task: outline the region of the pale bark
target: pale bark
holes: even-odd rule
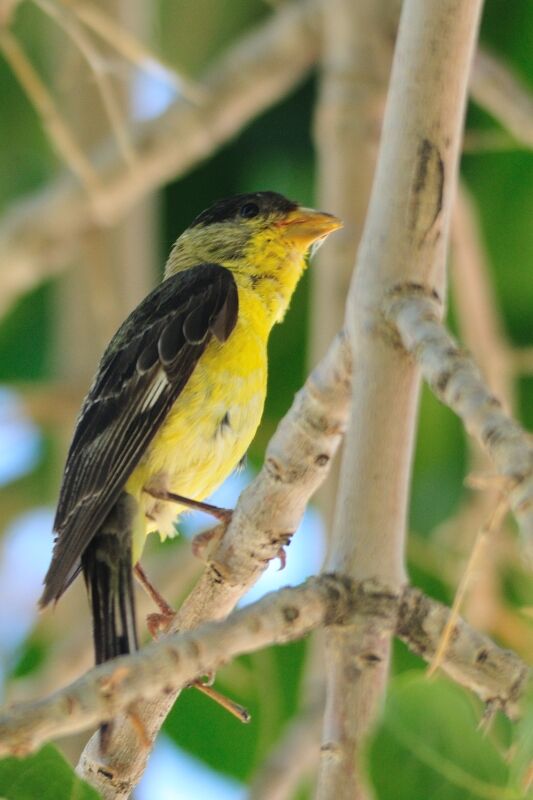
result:
[[[415,282],[443,294],[445,250],[454,191],[470,64],[477,32],[481,2],[464,3],[459,0],[405,0],[399,28],[376,175],[347,308],[347,327],[355,362],[350,423],[346,437],[333,540],[327,568],[346,572],[357,581],[374,577],[398,590],[404,581],[404,543],[409,483],[420,380],[417,365],[398,347],[383,318],[383,302],[397,284]],[[330,630],[327,664],[328,691],[318,792],[319,800],[368,797],[365,782],[358,765],[361,746],[379,711],[388,675],[390,638],[370,616],[358,626]]]
[[[72,684],[43,700],[7,709],[0,719],[0,755],[27,753],[53,737],[65,735],[113,719],[120,711],[138,715],[138,702],[170,693],[187,685],[197,677],[213,671],[239,654],[252,652],[269,645],[298,639],[320,626],[350,626],[354,620],[371,616],[384,632],[395,632],[417,653],[427,660],[432,658],[449,614],[448,609],[409,586],[399,594],[373,581],[356,584],[341,576],[331,574],[311,579],[299,587],[282,589],[233,614],[222,622],[205,624],[194,631],[169,636],[131,655],[121,657],[94,668]],[[515,654],[501,649],[459,619],[456,626],[454,639],[441,666],[456,681],[470,688],[492,707],[514,716],[530,679],[530,670]],[[372,653],[359,653],[353,660],[353,669],[359,669],[366,658],[373,664]],[[113,770],[107,763],[103,769]]]
[[[444,251],[455,172],[468,62],[480,3],[451,0],[406,0],[408,18],[400,41],[382,157],[359,261],[359,275],[351,295],[347,321],[358,369],[336,531],[330,565],[360,581],[375,575],[395,593],[401,591],[405,510],[419,379],[416,366],[401,348],[390,321],[398,325],[405,348],[415,349],[426,375],[438,383],[444,372],[431,351],[447,335],[437,323],[442,310],[429,299],[434,289],[442,296]],[[305,75],[316,57],[318,36],[314,5],[302,2],[286,8],[213,70],[208,81],[212,93],[200,111],[180,102],[160,121],[140,135],[140,170],[132,175],[118,168],[113,155],[102,172],[109,187],[94,206],[74,184],[60,183],[37,203],[21,207],[0,230],[0,245],[8,271],[1,294],[6,305],[52,270],[59,270],[79,247],[80,238],[106,217],[106,223],[119,219],[138,198],[217,148],[258,112],[283,95]],[[345,340],[339,339],[322,367],[310,381],[269,452],[264,471],[241,501],[232,527],[216,551],[206,573],[180,613],[175,624],[183,629],[226,615],[295,528],[310,495],[323,479],[348,417],[350,359]],[[384,624],[370,607],[356,617],[363,633],[354,639],[354,624],[330,631],[330,655],[340,656],[330,671],[330,683],[339,682],[330,695],[320,796],[355,797],[345,775],[353,776],[354,753],[375,715],[386,677],[391,618]],[[499,684],[499,678],[480,676],[478,665],[500,663],[500,651],[468,631],[463,641],[461,623],[443,666],[453,677],[512,713],[525,679],[524,667],[510,653],[501,656],[515,683]],[[127,798],[143,771],[149,749],[123,717],[104,765],[94,738],[83,756],[79,770],[108,798]],[[416,650],[430,659],[444,623],[432,604],[423,614],[424,597],[407,588],[411,612],[423,634],[415,640],[400,626],[397,631]],[[150,746],[182,682],[173,679],[164,685],[172,690],[149,706],[139,702],[135,709]],[[516,453],[527,455],[520,477],[531,491],[531,454],[522,431],[511,443],[504,425],[509,451],[499,462],[504,473],[513,472]],[[114,713],[151,692],[152,667],[143,662],[144,678],[131,696],[103,709],[104,714]],[[527,516],[530,493],[514,500],[517,513]],[[454,663],[457,642],[468,651],[467,665]],[[421,45],[433,22],[437,30],[431,47]],[[409,293],[409,284],[423,285],[426,296]],[[359,211],[347,220],[356,226]],[[92,725],[104,718],[96,710]],[[476,377],[478,391],[489,394]],[[200,672],[208,661],[196,662]],[[383,317],[385,299],[389,318]]]
[[[463,183],[459,188],[454,210],[451,233],[452,258],[451,285],[454,298],[461,340],[472,353],[488,385],[511,414],[515,408],[515,375],[511,345],[507,338],[494,289],[490,279],[490,263],[482,238],[475,201]],[[504,605],[500,565],[505,555],[505,540],[509,544],[508,531],[502,530],[492,536],[487,546],[478,549],[477,567],[469,579],[463,614],[479,630],[487,632],[498,630],[494,626]],[[495,489],[469,493],[455,517],[446,523],[458,549],[464,553],[471,551],[474,537],[489,518],[498,501],[499,491]],[[474,439],[468,438],[469,461],[468,470],[478,474],[491,470],[489,458]]]
[[[388,0],[333,0],[321,6],[322,40],[320,67],[320,89],[314,119],[314,137],[317,154],[317,188],[318,206],[338,215],[345,223],[344,228],[326,242],[319,252],[312,273],[312,289],[310,341],[311,365],[317,363],[335,334],[343,317],[355,255],[360,240],[367,209],[377,155],[399,9]],[[318,501],[328,529],[332,527],[337,489],[339,465],[337,460],[329,477],[319,494]]]
[[[326,357],[310,376],[268,447],[263,469],[241,496],[228,531],[212,555],[207,569],[179,611],[172,630],[188,630],[209,619],[220,619],[229,613],[243,594],[254,583],[283,544],[288,542],[299,524],[310,496],[323,481],[343,433],[348,412],[351,360],[344,336],[339,335],[330,348]],[[98,737],[93,737],[85,749],[78,766],[79,773],[96,787],[104,798],[126,798],[142,776],[150,750],[139,740],[135,730],[126,717],[117,722],[105,759],[100,755]],[[177,695],[174,691],[156,702],[139,704],[137,711],[145,729],[146,739],[152,744]]]
[[[533,556],[533,448],[525,431],[502,410],[500,402],[486,386],[477,367],[469,356],[464,353],[440,322],[440,302],[407,286],[398,290],[396,299],[392,300],[389,314],[396,324],[404,345],[414,356],[430,386],[440,399],[454,410],[462,420],[467,431],[474,436],[488,453],[502,479],[501,489],[506,493],[522,534],[525,552],[530,560]]]
[[[9,703],[35,698],[54,691],[82,674],[94,664],[94,655],[90,616],[85,586],[81,580],[70,589],[66,602],[59,603],[51,612],[40,615],[32,635],[45,641],[53,641],[54,644],[41,668],[9,682],[6,687],[6,698]],[[185,540],[179,548],[175,548],[170,557],[167,549],[159,550],[150,557],[143,558],[143,564],[150,579],[162,594],[171,604],[183,598],[197,579],[202,569],[202,564],[193,554],[189,542]],[[138,620],[143,623],[147,615],[158,610],[145,592],[137,592],[136,605]]]

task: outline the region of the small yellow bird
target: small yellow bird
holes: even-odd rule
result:
[[[274,192],[266,191],[224,198],[199,215],[175,243],[167,263],[163,282],[142,301],[118,330],[104,354],[80,413],[68,455],[54,525],[56,535],[54,551],[40,606],[57,601],[79,572],[83,571],[92,610],[96,664],[137,648],[132,568],[139,561],[147,534],[157,530],[162,537],[175,534],[174,521],[183,509],[213,492],[238,464],[251,443],[262,416],[267,384],[267,342],[273,325],[282,320],[304,267],[308,248],[342,225],[334,216],[304,208]],[[183,503],[170,502],[169,495],[182,495]]]

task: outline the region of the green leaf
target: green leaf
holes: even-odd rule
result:
[[[392,682],[383,718],[369,749],[367,762],[378,800],[398,800],[430,797],[434,800],[517,800],[526,796],[510,782],[510,771],[505,759],[506,737],[501,736],[502,728],[498,726],[488,734],[478,730],[482,712],[481,705],[464,690],[444,680],[428,680],[426,676],[404,674]]]
[[[521,717],[518,723],[514,727],[513,743],[510,751],[511,753],[510,767],[512,783],[518,789],[524,787],[531,778],[531,773],[533,762],[533,688],[530,688],[524,703],[521,709]],[[533,787],[529,794],[533,797]]]
[[[99,796],[97,792],[78,777],[60,752],[53,745],[47,745],[36,754],[23,758],[16,758],[12,757],[0,760],[0,799],[5,800],[98,800]]]
[[[296,709],[299,685],[305,653],[305,642],[300,641],[279,647],[272,647],[248,656],[242,656],[218,674],[215,687],[246,707],[252,715],[251,723],[244,725],[212,701],[193,689],[183,690],[164,726],[164,731],[177,745],[207,763],[214,769],[243,781],[248,779],[281,733],[283,727]],[[232,668],[248,675],[248,680],[230,685],[227,674]]]
[[[45,642],[36,637],[30,637],[22,646],[17,655],[16,662],[13,667],[10,674],[11,679],[23,678],[40,669],[46,660],[47,647]]]

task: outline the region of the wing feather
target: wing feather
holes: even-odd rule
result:
[[[127,481],[188,380],[212,336],[224,343],[237,322],[238,292],[230,270],[215,264],[202,264],[171,276],[152,292],[132,313],[117,332],[106,351],[80,413],[67,459],[54,526],[56,537],[52,561],[45,580],[45,589],[40,602],[43,606],[63,593],[79,570],[80,557],[109,514]]]

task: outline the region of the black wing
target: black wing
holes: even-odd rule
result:
[[[229,337],[237,321],[238,305],[237,288],[230,270],[215,264],[203,264],[176,274],[163,282],[134,310],[116,333],[104,354],[94,381],[82,407],[68,455],[54,525],[56,536],[53,558],[45,580],[45,589],[40,602],[42,606],[59,597],[77,574],[81,555],[106,518],[131,474],[184,387],[213,334],[221,343]]]

